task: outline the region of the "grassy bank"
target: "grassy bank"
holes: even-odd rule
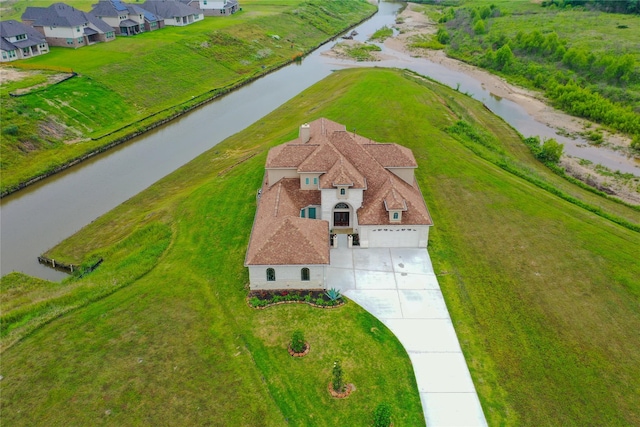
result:
[[[174,420],[176,424],[281,425],[286,417],[292,425],[370,425],[370,410],[383,399],[392,404],[395,426],[415,426],[422,422],[408,358],[385,328],[352,303],[331,311],[285,305],[254,312],[245,305],[247,273],[242,265],[267,149],[295,137],[298,124],[324,115],[375,140],[400,142],[413,150],[419,164],[417,176],[434,221],[429,251],[490,425],[632,425],[640,423],[637,379],[640,375],[640,267],[636,255],[640,235],[559,197],[496,165],[492,156],[503,156],[511,165],[605,211],[638,224],[638,212],[571,185],[539,164],[510,127],[464,95],[402,71],[357,69],[338,72],[99,219],[55,248],[48,256],[78,262],[111,253],[100,268],[84,279],[69,281],[78,285],[109,282],[127,256],[112,249],[149,226],[171,229],[171,242],[145,274],[108,296],[77,309],[37,329],[2,353],[3,418],[13,425],[27,425],[40,418],[51,424],[83,424],[115,416],[120,424]],[[343,402],[328,399],[325,388],[333,358],[339,358],[357,391]],[[313,348],[308,358],[292,362],[285,349],[289,333],[298,328],[305,330]],[[447,129],[462,119],[494,141],[479,148],[448,133]]]
[[[79,77],[18,98],[9,97],[9,92],[36,84],[37,76],[18,82],[0,85],[0,96],[2,103],[2,148],[0,193],[118,139],[144,129],[153,123],[181,112],[202,101],[291,61],[294,56],[310,50],[373,13],[376,8],[364,0],[323,2],[317,0],[307,1],[262,2],[249,0],[243,3],[243,11],[225,18],[212,18],[184,27],[171,27],[130,37],[121,37],[110,43],[102,43],[79,49],[52,48],[50,53],[14,64],[32,69],[66,68],[79,73]]]

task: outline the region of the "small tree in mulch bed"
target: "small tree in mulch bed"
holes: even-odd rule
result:
[[[374,412],[374,427],[389,427],[391,424],[391,409],[389,405],[385,403],[380,403],[376,408]]]
[[[297,330],[293,332],[292,338],[290,346],[293,352],[296,353],[301,353],[306,349],[306,345],[303,332],[301,330]]]
[[[336,359],[332,372],[332,387],[335,392],[341,393],[346,390],[346,386],[344,382],[343,373],[340,362]]]

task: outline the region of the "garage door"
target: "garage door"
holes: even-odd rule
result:
[[[369,247],[418,247],[419,241],[419,233],[417,229],[385,229],[374,229],[369,232]]]

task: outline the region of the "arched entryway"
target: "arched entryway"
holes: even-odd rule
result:
[[[352,208],[346,203],[342,202],[335,205],[333,209],[333,228],[350,228],[352,223]]]

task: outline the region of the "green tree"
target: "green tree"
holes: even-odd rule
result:
[[[450,38],[449,33],[443,28],[439,28],[436,34],[436,40],[442,44],[448,44],[450,40]]]
[[[550,138],[545,140],[539,153],[537,157],[544,162],[558,163],[563,153],[563,144],[558,143],[554,138]]]
[[[511,49],[508,44],[506,44],[496,51],[496,63],[499,69],[503,69],[514,63],[515,59],[514,55]]]
[[[344,392],[345,386],[343,375],[343,371],[339,360],[335,360],[332,372],[332,387],[334,391],[339,392]]]
[[[477,21],[473,28],[475,33],[476,34],[481,35],[479,34],[484,34],[486,31],[485,24],[483,20],[481,19]]]

